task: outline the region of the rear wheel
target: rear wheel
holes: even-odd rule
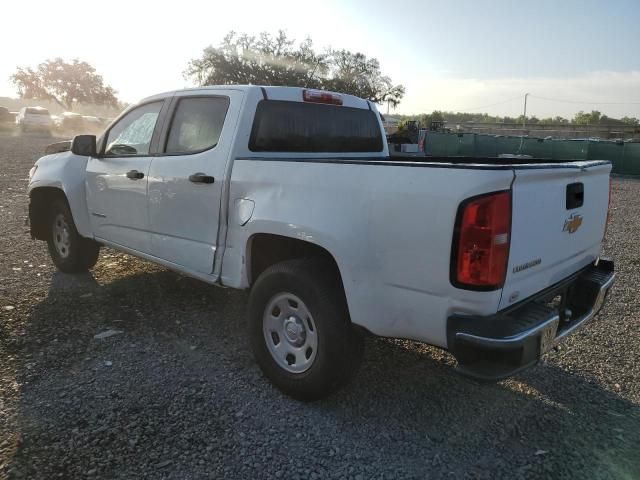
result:
[[[274,265],[261,274],[251,292],[249,308],[249,322],[251,346],[257,362],[267,377],[283,392],[301,400],[315,400],[325,397],[347,383],[359,366],[363,353],[363,338],[356,333],[351,325],[345,299],[336,274],[324,262],[316,260],[291,260]]]
[[[48,246],[51,258],[58,269],[66,273],[76,273],[85,272],[96,264],[98,259],[100,246],[97,242],[81,236],[77,231],[69,208],[66,202],[62,200],[56,200],[51,207],[49,217],[49,225]]]

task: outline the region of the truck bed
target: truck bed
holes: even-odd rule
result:
[[[432,163],[440,165],[444,164],[459,165],[488,165],[506,167],[521,167],[533,165],[543,165],[550,168],[565,167],[569,168],[574,167],[578,164],[582,167],[586,165],[591,166],[602,164],[611,163],[607,160],[578,160],[570,161],[564,160],[558,161],[521,156],[482,157],[456,156],[439,157],[433,156],[428,156],[418,153],[391,152],[388,159],[392,161],[405,162]]]

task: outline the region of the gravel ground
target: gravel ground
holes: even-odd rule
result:
[[[604,251],[615,259],[619,274],[609,302],[597,320],[550,353],[540,365],[508,381],[487,386],[455,375],[453,358],[440,350],[411,342],[368,338],[364,364],[352,385],[325,401],[305,405],[283,396],[265,380],[250,356],[244,330],[246,293],[208,286],[120,253],[105,250],[91,275],[72,277],[54,271],[44,243],[31,241],[25,224],[27,172],[51,138],[37,137],[0,136],[0,221],[4,227],[0,247],[0,478],[305,478],[590,478],[640,479],[640,307],[638,297],[640,257],[640,181],[619,178],[614,181],[612,221]],[[109,329],[122,332],[101,340],[93,337]]]

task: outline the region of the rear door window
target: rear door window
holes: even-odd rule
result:
[[[186,154],[200,152],[215,147],[219,140],[229,105],[229,97],[188,97],[180,99],[173,116],[167,140],[165,152],[173,154]]]
[[[255,152],[291,152],[326,153],[379,152],[383,150],[382,136],[378,118],[372,110],[330,105],[287,101],[263,100],[258,103],[248,148]]]

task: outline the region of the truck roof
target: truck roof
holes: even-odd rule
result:
[[[319,91],[302,87],[274,86],[244,85],[214,85],[212,86],[206,86],[181,89],[165,92],[144,98],[141,102],[145,102],[159,99],[169,97],[181,92],[194,92],[224,90],[234,90],[248,92],[262,90],[264,96],[270,100],[295,101],[303,101],[302,95],[304,90]],[[371,102],[352,95],[336,92],[322,91],[325,92],[340,95],[343,101],[343,106],[354,108],[369,109],[375,109],[375,105]]]

